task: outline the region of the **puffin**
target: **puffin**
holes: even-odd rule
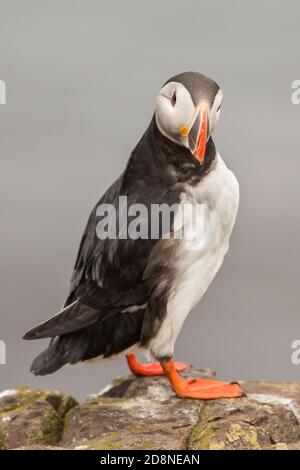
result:
[[[141,376],[165,375],[177,397],[198,399],[235,398],[245,394],[238,382],[227,382],[209,379],[186,379],[179,373],[189,366],[173,359],[175,342],[188,314],[201,299],[221,266],[228,248],[239,205],[239,185],[232,171],[227,167],[216,148],[212,134],[218,122],[224,93],[215,81],[198,72],[184,72],[172,77],[164,83],[156,99],[155,111],[148,127],[131,153],[124,171],[99,200],[91,213],[81,240],[66,301],[60,311],[25,334],[24,340],[50,338],[49,346],[32,363],[31,372],[36,375],[52,374],[65,365],[111,359],[121,355],[125,356],[131,373]],[[117,236],[104,236],[99,227],[103,207],[114,208],[118,221],[131,217],[127,208],[135,205],[145,207],[148,211],[139,221],[148,223],[147,236],[131,236],[120,222]],[[176,209],[171,213],[169,225],[158,222],[151,212],[152,205]],[[189,215],[180,216],[184,205],[194,208],[200,207],[196,217]],[[138,358],[139,352],[150,362],[143,363]],[[127,207],[119,202],[121,198],[126,199]],[[192,236],[185,236],[193,225]],[[156,226],[152,237],[151,225]]]

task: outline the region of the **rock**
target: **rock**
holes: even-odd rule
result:
[[[117,379],[100,393],[88,396],[84,403],[80,405],[71,397],[55,391],[35,391],[24,387],[0,393],[0,449],[10,449],[57,450],[70,448],[81,450],[87,449],[112,450],[137,449],[150,450],[185,449],[196,450],[251,449],[300,450],[300,383],[243,382],[242,385],[248,396],[237,399],[225,399],[206,401],[179,399],[173,393],[165,377],[140,377],[128,376]],[[181,375],[192,377],[212,377],[210,370],[196,370],[190,368]]]
[[[69,450],[67,449],[62,447],[56,446],[38,445],[30,445],[28,446],[15,448],[12,450],[23,450],[21,451],[28,450],[56,450],[54,451],[61,450]]]
[[[62,436],[65,416],[68,411],[78,403],[73,398],[56,391],[51,391],[31,390],[26,387],[20,387],[14,390],[6,390],[0,394],[0,449],[10,449],[27,446],[36,445],[54,445],[60,442]]]
[[[198,420],[199,403],[194,400],[180,400],[175,396],[165,378],[155,377],[139,377],[130,376],[123,379],[116,379],[111,388],[102,394],[89,396],[84,404],[75,408],[67,415],[62,443],[65,447],[96,449],[185,449],[189,432]],[[191,375],[212,376],[208,371],[191,371]]]
[[[215,400],[205,403],[198,422],[189,435],[188,449],[230,450],[239,449],[251,449],[255,450],[266,449],[300,449],[300,428],[299,424],[300,412],[300,383],[293,383],[240,382],[247,396],[239,399]]]

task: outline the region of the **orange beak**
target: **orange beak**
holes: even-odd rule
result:
[[[208,139],[208,120],[207,109],[203,108],[198,113],[195,120],[193,125],[189,132],[188,137],[189,144],[190,150],[194,157],[198,159],[201,165],[203,164],[205,155],[206,148],[206,144]]]

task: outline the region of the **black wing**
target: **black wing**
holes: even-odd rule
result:
[[[151,226],[151,204],[158,204],[165,203],[171,205],[179,201],[179,192],[172,188],[167,189],[159,184],[148,183],[132,185],[130,193],[123,192],[123,174],[119,179],[113,184],[101,199],[90,215],[80,246],[71,282],[71,290],[66,305],[78,299],[82,303],[101,310],[103,315],[107,314],[107,309],[121,307],[125,308],[137,304],[143,304],[148,298],[148,285],[144,278],[144,273],[151,253],[158,240],[162,236],[164,227],[159,227],[158,238],[138,239],[127,238],[123,239],[118,238],[114,239],[108,238],[104,240],[97,238],[97,225],[100,219],[97,215],[97,209],[100,204],[110,204],[114,206],[119,221],[127,219],[128,227],[133,217],[127,217],[127,209],[133,204],[142,204],[147,210],[147,219],[140,217],[143,223],[148,224],[150,236]],[[119,208],[119,196],[127,196],[127,206],[121,205]]]

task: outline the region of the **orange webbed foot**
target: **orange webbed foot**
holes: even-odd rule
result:
[[[240,397],[244,395],[244,393],[240,386],[236,383],[229,383],[218,381],[213,381],[202,379],[191,380],[183,380],[177,391],[175,386],[174,390],[180,397],[185,398],[191,398],[207,400],[211,399],[224,398],[236,398]]]
[[[158,362],[148,363],[144,364],[139,361],[137,357],[133,354],[129,354],[126,358],[129,367],[132,373],[136,375],[149,376],[157,376],[166,375],[160,363]],[[182,371],[189,367],[188,365],[181,362],[172,361],[172,362],[176,371]]]
[[[197,379],[193,380],[189,379],[185,380],[179,376],[171,361],[162,362],[162,366],[168,379],[169,379],[173,389],[178,396],[182,398],[190,398],[207,400],[221,398],[236,398],[244,396],[245,394],[239,384],[235,383],[229,383],[216,380],[206,379]]]

